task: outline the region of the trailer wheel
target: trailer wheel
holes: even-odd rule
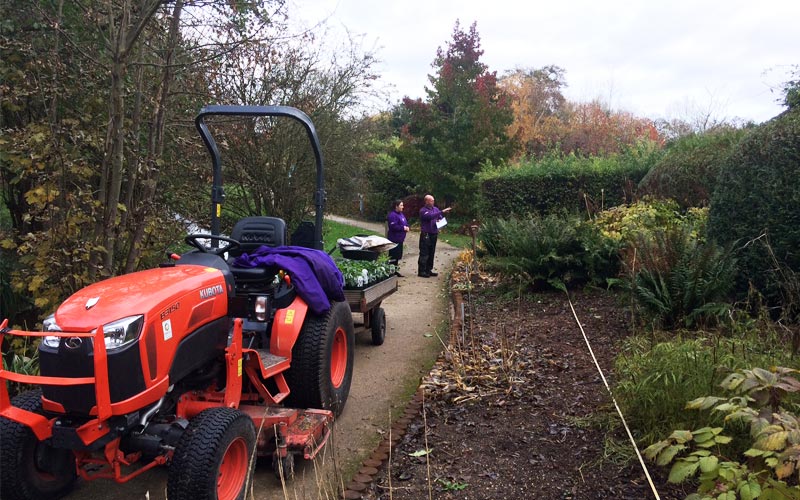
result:
[[[72,489],[76,478],[75,458],[71,450],[54,448],[38,440],[33,432],[25,425],[0,417],[0,497],[7,500],[32,500],[60,498]],[[42,414],[41,390],[23,392],[11,400],[13,406],[35,413]]]
[[[204,410],[192,419],[180,439],[173,455],[168,472],[167,489],[167,497],[171,500],[239,500],[244,499],[252,478],[254,453],[256,438],[255,428],[252,420],[248,415],[236,409],[220,407]]]
[[[293,453],[287,453],[286,457],[280,458],[276,452],[273,456],[273,461],[272,465],[274,473],[279,480],[287,482],[294,479],[295,458]]]
[[[373,312],[370,323],[372,339],[372,344],[378,346],[383,344],[385,340],[386,330],[386,323],[385,310],[378,306]]]
[[[287,372],[287,380],[290,390],[287,405],[302,408],[314,408],[330,410],[338,417],[342,412],[349,394],[353,370],[354,354],[354,327],[349,305],[345,302],[334,302],[326,316],[308,315],[292,351],[291,367]]]

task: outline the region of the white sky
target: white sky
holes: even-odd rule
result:
[[[327,19],[329,44],[339,43],[347,34],[363,36],[362,46],[375,51],[381,63],[377,68],[384,85],[391,86],[391,103],[405,96],[426,98],[425,89],[437,49],[450,42],[457,18],[465,32],[475,20],[484,54],[481,60],[500,76],[513,68],[539,68],[552,63],[567,70],[565,96],[572,101],[588,101],[597,98],[614,109],[629,111],[639,116],[690,119],[707,112],[720,121],[737,118],[762,122],[783,111],[778,102],[780,84],[789,79],[790,66],[800,64],[800,0],[558,0],[546,2],[534,0],[400,0],[295,0],[289,15],[310,24]]]

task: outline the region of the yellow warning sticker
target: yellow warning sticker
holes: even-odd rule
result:
[[[243,366],[242,362],[242,358],[241,357],[238,361],[238,376],[241,377],[242,375],[242,366]]]
[[[219,217],[221,216],[221,204],[216,204],[216,216]]]
[[[292,324],[294,318],[295,312],[296,311],[292,309],[288,309],[290,310],[287,310],[284,322],[286,324]]]

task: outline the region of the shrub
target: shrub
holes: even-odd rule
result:
[[[769,366],[795,363],[782,344],[783,340],[767,330],[746,328],[736,332],[735,336],[723,336],[719,335],[689,338],[677,337],[665,342],[656,342],[651,336],[637,335],[624,340],[615,361],[614,373],[617,380],[613,390],[619,404],[639,442],[649,445],[675,429],[687,429],[720,425],[723,420],[717,415],[685,411],[685,402],[708,394],[732,371],[752,366]]]
[[[660,200],[647,198],[634,203],[610,208],[599,213],[593,218],[593,223],[599,227],[604,235],[617,241],[624,247],[633,247],[639,235],[649,236],[658,231],[662,231],[666,228],[689,223],[700,228],[704,228],[705,213],[704,209],[693,209],[686,216],[682,215],[679,205],[674,200]]]
[[[488,265],[510,274],[520,275],[536,286],[546,283],[556,286],[590,282],[598,283],[617,273],[616,245],[612,240],[603,236],[597,227],[584,221],[579,215],[552,214],[547,216],[530,215],[524,218],[490,219],[481,226],[478,236],[485,251],[490,257]]]
[[[787,111],[749,133],[734,149],[733,153],[722,166],[715,191],[712,197],[709,218],[709,236],[722,244],[738,243],[740,249],[737,253],[741,274],[736,284],[738,293],[747,293],[750,282],[766,296],[771,305],[779,304],[786,299],[782,294],[781,265],[794,272],[800,271],[800,163],[800,108]],[[763,238],[756,242],[762,235],[767,235],[775,260],[773,260]]]
[[[639,183],[638,191],[639,195],[651,195],[658,198],[666,198],[674,200],[683,208],[708,206],[711,195],[714,191],[717,176],[722,164],[733,148],[746,134],[746,130],[731,128],[720,128],[701,134],[686,136],[679,139],[667,149],[662,157]]]
[[[645,456],[663,466],[673,462],[669,476],[671,482],[679,483],[698,475],[700,480],[696,493],[687,498],[800,499],[800,491],[795,478],[800,457],[800,424],[796,412],[789,411],[784,403],[788,396],[796,396],[800,389],[797,370],[774,366],[770,371],[758,368],[740,370],[731,374],[722,381],[721,387],[733,395],[727,398],[713,396],[696,398],[686,405],[687,409],[700,410],[711,410],[724,418],[725,427],[730,423],[745,424],[749,429],[748,446],[743,450],[730,450],[731,436],[723,434],[723,427],[704,427],[694,430],[677,430],[666,439],[652,445],[645,450]]]
[[[702,324],[729,311],[730,306],[723,302],[732,288],[735,269],[735,263],[730,251],[720,248],[712,242],[703,243],[693,234],[690,226],[677,226],[654,233],[651,238],[638,234],[634,253],[625,263],[626,279],[622,282],[634,298],[638,309],[653,326],[668,329],[681,326],[690,327]]]
[[[482,208],[484,217],[504,217],[534,213],[546,214],[564,211],[583,211],[588,208],[590,212],[622,204],[631,200],[636,186],[660,155],[659,151],[642,146],[624,153],[607,157],[596,157],[584,158],[573,155],[554,154],[537,160],[526,160],[518,164],[487,171],[481,176]]]

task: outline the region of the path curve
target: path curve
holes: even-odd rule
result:
[[[353,381],[345,410],[335,423],[332,437],[323,454],[314,461],[298,463],[296,480],[283,487],[273,474],[270,459],[259,459],[254,476],[253,493],[246,498],[256,500],[336,498],[336,493],[357,469],[359,464],[368,457],[390,427],[390,414],[402,411],[441,350],[442,343],[436,334],[448,335],[444,326],[447,295],[444,290],[445,278],[460,251],[440,240],[437,245],[435,268],[442,273],[436,278],[418,278],[416,271],[420,233],[412,231],[407,236],[400,272],[398,291],[387,298],[382,305],[386,313],[387,323],[386,342],[381,346],[372,346],[369,332],[357,334]],[[162,467],[147,472],[127,483],[117,484],[108,480],[80,482],[68,498],[72,500],[94,500],[165,499],[167,470]],[[382,233],[384,225],[331,216],[327,218]],[[354,314],[354,319],[359,322],[361,314]]]

